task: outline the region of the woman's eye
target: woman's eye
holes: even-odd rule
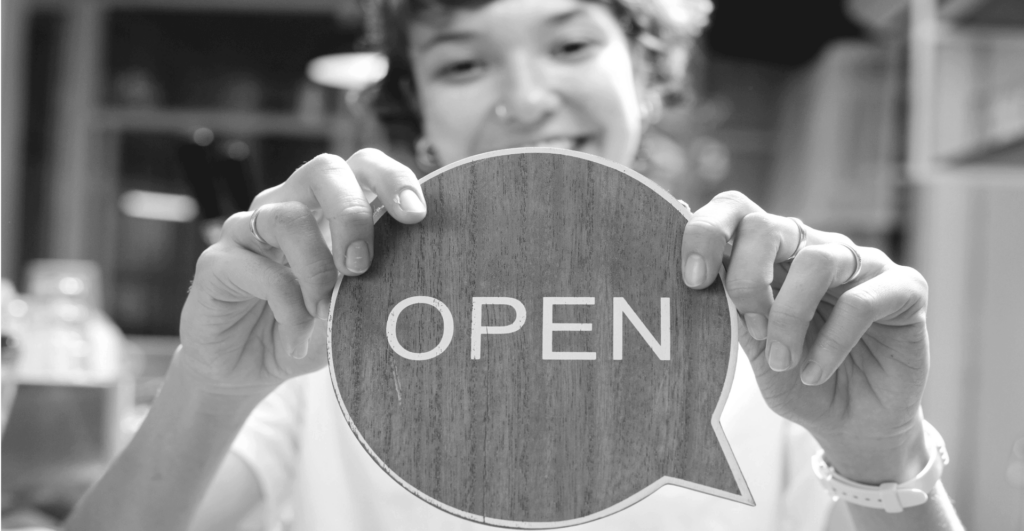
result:
[[[566,41],[555,46],[554,52],[556,56],[570,59],[586,57],[594,48],[596,43],[589,41],[580,40],[576,41]]]
[[[475,61],[456,61],[442,66],[438,71],[438,77],[444,79],[456,81],[464,80],[468,80],[482,72],[483,66],[482,62],[473,60]]]

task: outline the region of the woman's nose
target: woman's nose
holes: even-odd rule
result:
[[[496,108],[496,113],[500,119],[506,122],[519,125],[533,125],[543,121],[556,109],[559,103],[559,96],[550,85],[549,80],[542,66],[534,59],[523,57],[517,57],[508,61],[505,81],[501,99]]]

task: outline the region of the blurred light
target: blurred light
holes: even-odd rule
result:
[[[136,218],[172,222],[188,222],[194,220],[199,212],[198,204],[193,197],[181,194],[173,194],[139,190],[129,190],[120,195],[119,204],[120,209],[124,215]]]
[[[20,299],[16,299],[8,302],[8,311],[10,315],[17,318],[24,317],[28,312],[28,305],[26,301]]]
[[[85,288],[85,284],[81,279],[74,277],[64,277],[59,281],[58,288],[62,294],[72,296],[78,295],[84,292]]]
[[[200,230],[204,240],[207,245],[211,245],[220,240],[223,233],[223,218],[213,218],[205,220],[201,223]]]
[[[355,91],[361,91],[371,86],[384,78],[388,71],[388,60],[383,54],[376,52],[352,52],[326,55],[314,58],[306,66],[306,76],[315,83],[332,88]]]
[[[55,304],[54,310],[60,319],[66,322],[82,322],[88,315],[88,309],[85,305],[68,302]],[[80,334],[72,333],[61,337],[62,340],[72,342],[77,344],[84,343],[84,341]]]
[[[731,157],[729,149],[725,144],[718,140],[710,137],[701,137],[694,140],[691,144],[691,150],[695,165],[696,175],[704,181],[711,184],[718,184],[728,176],[731,164]]]
[[[193,134],[193,140],[197,145],[205,147],[210,145],[214,139],[214,132],[208,128],[202,127],[195,130]]]
[[[238,161],[242,161],[248,158],[250,154],[250,149],[247,143],[240,141],[234,141],[229,144],[227,148],[227,154],[229,158]]]

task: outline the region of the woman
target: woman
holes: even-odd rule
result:
[[[315,404],[333,404],[327,393],[302,402],[325,379],[324,368],[324,324],[337,274],[358,275],[368,270],[373,256],[371,211],[363,189],[372,191],[399,222],[416,223],[428,215],[414,172],[379,151],[363,150],[347,160],[323,155],[302,166],[283,184],[259,194],[249,212],[236,214],[224,226],[224,238],[202,254],[181,322],[181,344],[159,398],[136,437],[69,519],[68,529],[184,529],[194,517],[195,528],[224,528],[254,506],[278,508],[279,482],[287,481],[297,511],[294,530],[348,525],[357,528],[471,529],[477,527],[415,500],[394,484],[359,478],[336,491],[317,482],[349,475],[368,459],[354,447],[337,456],[352,434],[342,434],[336,405],[332,417],[316,417]],[[813,434],[836,472],[866,485],[907,482],[923,470],[936,451],[927,443],[920,403],[927,372],[926,284],[916,271],[897,266],[877,250],[854,247],[844,236],[805,229],[798,221],[767,214],[741,194],[726,192],[695,213],[684,234],[685,282],[698,290],[712,283],[732,240],[726,286],[745,322],[740,338],[765,404]],[[627,165],[637,159],[643,129],[672,89],[669,52],[693,19],[693,3],[652,16],[669,1],[483,0],[446,8],[441,2],[395,0],[382,11],[393,68],[380,97],[385,119],[416,115],[417,156],[426,165],[441,165],[487,150],[523,146],[576,148]],[[787,496],[750,486],[762,506],[753,509],[704,496],[672,498],[680,488],[592,525],[603,528],[670,526],[812,529],[798,502],[820,507],[821,492],[801,490]],[[894,514],[849,504],[850,516],[858,529],[935,529],[959,524],[939,481],[922,504]],[[790,453],[754,455],[746,461],[736,452],[744,469],[765,467],[783,490]],[[755,451],[792,425],[747,414],[757,432],[745,436]],[[772,272],[793,256],[784,284]],[[254,457],[245,447],[263,440],[268,450]],[[255,413],[230,454],[229,448],[254,409]],[[306,465],[277,471],[298,459]],[[388,515],[391,499],[401,507]]]

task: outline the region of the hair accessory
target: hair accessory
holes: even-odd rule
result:
[[[877,486],[858,483],[842,476],[824,460],[824,451],[820,450],[813,456],[811,461],[813,472],[835,501],[842,499],[849,503],[870,508],[883,509],[888,513],[898,513],[907,508],[923,505],[929,498],[929,494],[941,477],[944,468],[950,461],[942,438],[938,431],[928,422],[924,420],[925,438],[930,450],[930,458],[924,469],[915,478],[903,483],[888,482]]]
[[[807,245],[807,234],[805,226],[799,218],[793,217],[789,217],[788,219],[792,220],[796,225],[798,229],[798,241],[795,249],[789,258],[783,261],[785,263],[792,262],[796,257]]]
[[[256,221],[259,213],[262,207],[262,206],[254,210],[251,215],[249,222],[250,230],[255,240],[261,245],[270,247],[270,244],[259,235],[257,231],[256,225]]]

